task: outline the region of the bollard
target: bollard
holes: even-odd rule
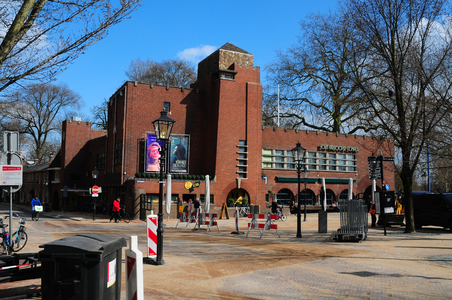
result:
[[[137,236],[130,236],[130,248],[125,250],[126,260],[126,292],[127,300],[144,300],[143,262],[143,256],[142,252],[138,250],[138,241]]]
[[[146,262],[148,262],[151,260],[155,260],[157,256],[156,251],[157,253],[157,215],[148,215],[147,218],[147,234],[148,248],[147,252],[148,258],[147,256]]]

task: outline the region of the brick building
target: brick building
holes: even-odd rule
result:
[[[67,120],[63,122],[60,181],[51,186],[52,203],[54,207],[61,207],[64,199],[69,206],[80,205],[81,201],[91,200],[88,190],[94,183],[90,173],[96,168],[100,172],[96,184],[102,187],[102,194],[98,201],[105,200],[109,202],[119,195],[136,218],[140,216],[140,207],[143,203],[156,204],[159,192],[158,171],[148,171],[149,154],[153,131],[152,121],[158,119],[162,110],[167,111],[169,117],[176,121],[172,131],[172,139],[167,148],[167,159],[165,169],[171,175],[172,201],[175,206],[189,199],[205,199],[205,174],[210,176],[210,200],[218,208],[230,198],[236,199],[241,196],[253,204],[264,206],[273,192],[284,205],[297,198],[297,174],[291,151],[298,141],[307,151],[307,190],[300,195],[307,198],[310,208],[318,206],[322,178],[325,179],[328,202],[338,199],[347,192],[350,177],[354,183],[354,194],[370,195],[371,182],[368,176],[367,157],[383,149],[385,155],[392,155],[394,147],[392,141],[381,141],[362,136],[268,127],[262,127],[262,87],[260,81],[260,68],[254,66],[254,56],[228,42],[198,64],[198,80],[188,89],[126,81],[110,98],[108,104],[108,128],[107,132],[91,129],[90,123],[79,120]],[[394,173],[391,166],[386,166],[385,182],[394,188]],[[184,145],[183,159],[174,157],[178,145]]]

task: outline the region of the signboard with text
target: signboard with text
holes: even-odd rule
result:
[[[0,166],[0,185],[3,186],[18,186],[22,185],[22,176],[23,170],[22,166],[18,165],[4,165]]]

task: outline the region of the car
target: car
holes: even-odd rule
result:
[[[449,228],[452,232],[452,193],[426,193],[422,194],[417,194],[413,195],[414,220],[416,229],[420,229],[423,226],[440,226],[445,228]]]

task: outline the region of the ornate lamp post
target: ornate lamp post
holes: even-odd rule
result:
[[[304,163],[304,157],[306,149],[302,147],[301,146],[299,142],[298,142],[296,146],[296,147],[291,150],[296,164],[297,170],[298,180],[297,209],[297,238],[301,238],[302,237],[301,230],[301,212],[300,191],[300,181],[301,165],[303,161]]]
[[[302,221],[306,221],[306,210],[307,192],[307,179],[309,175],[309,171],[307,169],[306,163],[304,166],[304,171],[303,169],[304,175],[304,181],[305,185],[304,190],[304,220]]]
[[[162,206],[163,200],[163,173],[165,158],[165,151],[167,143],[170,137],[173,125],[175,121],[168,117],[166,111],[162,111],[160,118],[152,122],[154,126],[154,130],[156,135],[157,140],[163,141],[163,145],[160,148],[160,168],[159,191],[159,200],[158,204],[159,208],[158,216],[157,239],[157,254],[156,261],[153,263],[156,265],[163,265],[164,263],[162,258],[163,246],[163,210]]]
[[[92,172],[92,177],[94,180],[94,186],[96,186],[96,183],[99,172],[96,167]],[[93,197],[93,220],[97,219],[96,218],[96,197]]]

